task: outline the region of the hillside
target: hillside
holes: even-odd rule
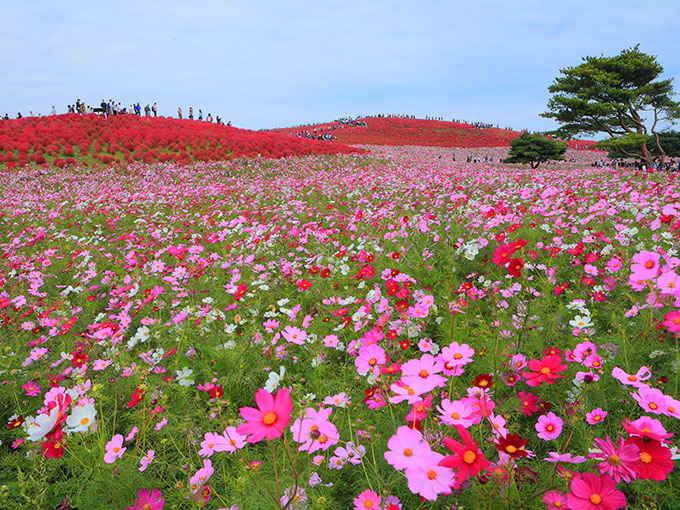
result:
[[[351,122],[335,122],[271,130],[272,132],[293,135],[293,138],[304,138],[306,131],[313,135],[316,128],[316,135],[331,134],[333,139],[345,144],[356,145],[428,146],[472,148],[483,147],[509,147],[512,139],[519,138],[521,133],[517,131],[488,127],[478,127],[472,124],[444,121],[391,117],[368,117],[357,119]],[[572,140],[568,142],[570,148],[588,148],[593,145],[593,141]]]
[[[0,120],[0,164],[4,163],[8,167],[23,166],[29,163],[53,165],[59,167],[78,162],[105,164],[136,161],[153,162],[176,161],[185,164],[195,161],[223,160],[260,155],[273,158],[298,155],[361,152],[361,149],[353,148],[334,142],[308,140],[267,132],[257,132],[206,122],[161,117],[156,118],[120,115],[107,118],[102,116],[68,114],[48,117],[32,117],[13,120]]]

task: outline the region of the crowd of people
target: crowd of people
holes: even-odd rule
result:
[[[79,99],[72,104],[67,105],[66,109],[67,113],[84,115],[89,114],[97,114],[107,116],[105,117],[127,114],[149,117],[158,117],[158,106],[156,102],[152,103],[147,103],[143,108],[140,102],[134,103],[128,106],[123,106],[121,101],[117,102],[111,99],[107,101],[102,99],[98,106],[89,105]],[[209,122],[215,122],[222,125],[231,126],[231,121],[224,123],[219,115],[213,117],[209,112],[204,119]],[[190,107],[188,118],[194,121],[194,114],[193,107]],[[197,120],[204,121],[203,112],[199,108]],[[58,114],[54,105],[48,115],[53,116]],[[33,111],[29,111],[28,117],[42,117],[41,113],[34,115]],[[10,120],[9,114],[5,113],[1,118],[3,120]],[[15,118],[20,119],[25,116],[20,112],[17,112]],[[183,119],[181,106],[178,110],[178,118]]]

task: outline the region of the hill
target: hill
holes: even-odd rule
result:
[[[157,118],[120,115],[107,118],[103,116],[67,114],[47,117],[31,117],[13,120],[0,120],[0,164],[4,163],[8,167],[23,166],[29,163],[53,165],[59,167],[78,162],[105,164],[136,161],[153,162],[176,161],[185,164],[195,161],[223,160],[260,155],[273,158],[298,155],[362,152],[362,150],[333,142],[309,140],[282,135],[270,132],[257,132],[206,122],[161,117]]]
[[[394,117],[368,117],[345,121],[341,121],[288,128],[275,129],[271,132],[291,135],[295,138],[306,138],[306,131],[312,136],[331,135],[333,139],[345,144],[356,145],[428,146],[469,148],[488,147],[509,147],[511,140],[518,138],[522,132],[516,131],[456,122]],[[585,149],[597,143],[593,141],[572,140],[567,143],[570,148]]]

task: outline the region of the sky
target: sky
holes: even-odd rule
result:
[[[657,56],[664,69],[663,78],[680,76],[680,3],[676,0],[571,0],[562,2],[523,0],[417,0],[269,1],[193,0],[95,2],[35,0],[28,2],[3,2],[0,36],[0,114],[49,113],[53,104],[60,114],[77,99],[97,105],[105,98],[128,104],[157,102],[160,115],[176,116],[179,105],[186,115],[190,105],[247,130],[283,127],[372,114],[404,114],[486,122],[505,127],[543,131],[558,127],[553,120],[540,118],[550,96],[548,88],[562,68],[579,65],[583,56],[615,55],[639,43],[641,51]]]

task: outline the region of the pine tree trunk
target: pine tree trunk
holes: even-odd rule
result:
[[[650,153],[647,147],[646,142],[643,142],[641,147],[641,151],[642,157],[648,169],[653,167],[653,161]]]

